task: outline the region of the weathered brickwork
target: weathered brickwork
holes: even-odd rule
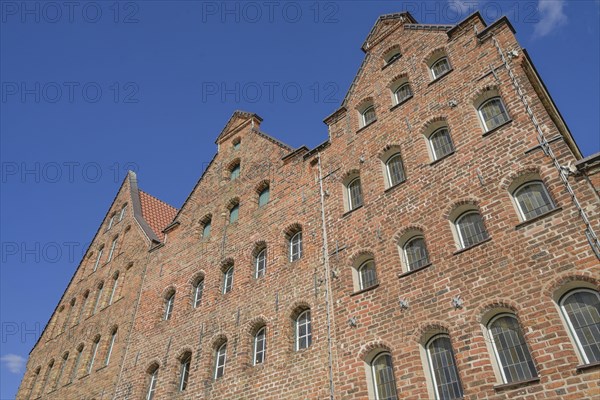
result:
[[[507,56],[509,64],[560,165],[570,170],[568,180],[596,232],[600,231],[600,155],[583,158],[506,18],[488,26],[477,13],[454,27],[420,25],[408,13],[380,17],[363,46],[366,58],[341,108],[326,119],[330,138],[316,149],[293,149],[260,131],[261,117],[237,110],[217,138],[218,152],[179,211],[138,190],[133,173],[126,179],[93,242],[29,360],[18,399],[147,399],[150,390],[156,399],[353,399],[384,398],[374,381],[370,364],[378,354],[389,354],[398,398],[428,399],[437,397],[426,343],[438,333],[449,337],[464,398],[474,399],[592,398],[600,394],[598,362],[585,361],[559,307],[561,296],[578,287],[597,294],[600,282],[599,260],[585,234],[585,226],[552,161],[540,147],[535,128],[499,54],[496,43]],[[496,357],[487,323],[500,314],[510,314],[517,320],[536,373],[529,379],[507,380]],[[554,207],[529,221],[523,218],[511,193],[528,181],[541,181]],[[487,234],[468,247],[454,223],[464,211],[477,211]],[[486,129],[476,109],[485,101],[500,96],[510,118],[495,129]],[[410,268],[402,247],[416,235],[425,241],[428,257],[418,268]],[[453,150],[437,160],[429,136],[443,126],[449,131]],[[78,310],[86,289],[90,293],[86,312],[79,323],[64,323],[72,298]],[[308,349],[298,340],[297,323],[308,309],[313,334]],[[394,154],[400,154],[403,173],[399,183],[393,181],[384,164]],[[255,365],[255,336],[264,326],[266,334],[266,358]],[[429,68],[442,55],[448,58],[451,70],[435,80]],[[412,95],[397,105],[393,97],[393,89],[408,81]],[[359,270],[368,260],[375,269],[375,283],[367,286]],[[106,231],[111,215],[128,203],[124,219]],[[216,377],[217,351],[226,348],[223,376]],[[86,372],[97,334],[101,343],[91,373]],[[257,257],[266,248],[265,276],[257,276]],[[108,305],[112,279],[119,270],[119,284],[112,305]],[[365,126],[360,113],[373,105],[376,118]],[[104,366],[112,332],[119,327],[108,367]],[[69,382],[79,345],[83,355],[73,382]],[[94,315],[95,295],[104,280],[104,299]],[[181,391],[183,362],[191,355],[185,389]],[[360,177],[361,196],[356,197],[346,189]],[[106,262],[113,238],[118,234],[118,249],[110,262]],[[298,249],[293,243],[302,232],[302,257],[292,260]],[[98,250],[104,244],[102,263],[93,272]],[[67,365],[60,376],[63,355],[68,351]],[[224,288],[233,268],[231,290]]]

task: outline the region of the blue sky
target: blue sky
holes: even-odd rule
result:
[[[531,56],[585,156],[600,151],[599,1],[458,1],[238,2],[150,1],[144,2],[82,1],[71,7],[69,2],[0,1],[0,117],[2,172],[1,180],[1,284],[0,399],[13,399],[24,370],[24,363],[93,236],[128,169],[136,169],[141,188],[179,208],[216,150],[214,140],[235,108],[252,111],[264,117],[263,130],[295,147],[305,144],[311,148],[328,138],[323,119],[338,107],[364,56],[359,48],[379,14],[410,10],[420,23],[457,23],[477,5],[489,23],[506,14],[515,26],[519,40]]]

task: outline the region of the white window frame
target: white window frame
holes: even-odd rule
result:
[[[108,231],[112,228],[114,224],[114,220],[116,215],[114,212],[113,214],[109,220],[109,223],[107,228],[106,231]]]
[[[157,366],[150,374],[150,380],[146,397],[146,400],[153,400],[156,390],[158,373],[159,369]]]
[[[477,109],[478,115],[485,131],[486,132],[488,132],[510,121],[510,117],[507,110],[503,100],[501,96],[495,96],[488,99],[481,103],[479,107]],[[482,109],[486,104],[495,100],[499,100],[505,115],[506,115],[508,119],[503,123],[497,126],[492,128],[488,127],[484,117],[483,114]]]
[[[118,286],[119,276],[118,272],[114,277],[113,275],[113,284],[111,292],[108,303],[108,305],[111,305],[113,303],[114,297],[115,294]]]
[[[225,372],[225,368],[227,359],[227,341],[226,343],[221,344],[217,350],[215,354],[216,355],[214,372],[213,376],[215,380],[216,380],[224,376]],[[219,370],[221,370],[221,374],[219,376]]]
[[[460,221],[469,215],[474,214],[478,214],[482,222],[483,227],[487,237],[489,238],[489,234],[483,222],[483,215],[479,211],[475,210],[467,210],[459,215],[454,222],[454,226],[459,240],[460,249],[465,249],[468,247],[474,246],[479,243],[480,243],[487,239],[483,239],[476,243],[470,244],[467,246],[464,241],[460,226]]]
[[[302,229],[292,235],[289,241],[289,251],[290,257],[289,255],[290,262],[296,261],[302,258],[303,252],[303,244]],[[294,254],[294,243],[297,242],[298,251]]]
[[[95,340],[94,343],[92,353],[90,360],[88,364],[87,370],[87,374],[90,374],[92,371],[95,360],[98,350],[101,338],[98,338],[96,342]]]
[[[591,293],[595,295],[600,299],[600,293],[594,290],[589,289],[585,288],[579,288],[568,291],[560,298],[559,305],[563,318],[566,322],[569,332],[576,344],[577,349],[582,359],[584,364],[590,364],[590,360],[583,347],[572,323],[571,319],[568,314],[564,306],[564,301],[571,296],[579,292],[586,292]]]
[[[234,266],[232,265],[224,272],[222,294],[226,294],[232,291],[233,287],[234,271]]]
[[[255,258],[255,279],[263,278],[266,274],[267,260],[267,251],[266,247],[261,249],[258,253]]]
[[[111,246],[108,257],[107,263],[111,261],[113,257],[116,246],[118,242],[118,236],[116,236],[113,240]]]
[[[371,376],[371,383],[373,387],[373,391],[375,396],[375,400],[381,399],[380,395],[378,391],[377,379],[377,375],[375,370],[375,366],[376,362],[380,357],[387,356],[391,357],[391,353],[386,351],[382,351],[373,358],[369,364],[369,368]],[[397,399],[398,391],[396,381],[395,374],[393,374],[394,380],[394,386],[396,393],[396,397]],[[393,371],[393,361],[391,366]]]
[[[78,350],[77,348],[77,354],[72,368],[71,373],[69,376],[68,383],[72,383],[77,376],[77,373],[79,368],[84,348],[82,345]]]
[[[122,208],[120,212],[118,222],[122,221],[125,215],[127,207],[127,204],[125,204]]]
[[[349,181],[346,186],[346,190],[348,202],[348,211],[350,211],[360,207],[364,204],[364,200],[363,195],[361,183],[360,176],[356,176]],[[360,199],[361,201],[359,205],[353,204],[352,193],[352,185],[356,183],[358,180],[358,186],[360,193]]]
[[[181,361],[180,376],[178,388],[179,392],[182,392],[186,390],[188,386],[191,364],[191,354],[187,354]]]
[[[424,345],[427,358],[428,366],[428,372],[431,378],[435,399],[438,400],[441,398],[439,392],[434,370],[433,369],[433,361],[431,355],[430,347],[433,343],[435,341],[441,338],[446,338],[449,340],[451,340],[449,335],[445,334],[436,334],[427,341],[425,347]],[[458,368],[454,352],[452,352],[453,364],[454,368],[459,379],[459,384],[464,398],[464,388],[462,387],[462,383],[458,374]]]
[[[374,105],[369,105],[360,113],[362,126],[360,127],[364,127],[376,121],[377,117],[376,113],[375,113],[375,109]],[[366,116],[367,112],[369,111],[372,109],[375,114],[375,116],[371,121],[367,121]]]
[[[395,105],[398,105],[409,99],[413,96],[412,87],[411,87],[409,82],[405,82],[401,84],[393,91]],[[406,97],[402,99],[401,99],[397,96],[401,89],[402,89],[407,86],[408,86],[410,94]]]
[[[429,148],[430,148],[433,160],[436,161],[445,157],[453,153],[455,150],[454,144],[452,140],[448,126],[443,126],[434,130],[428,137]],[[433,138],[437,133],[445,129],[450,140],[451,149],[447,154],[439,155],[434,145]]]
[[[519,192],[525,188],[530,185],[540,185],[542,188],[545,194],[549,200],[549,204],[551,211],[556,207],[554,203],[552,198],[549,193],[544,182],[538,179],[534,179],[526,182],[517,187],[512,193],[512,196],[520,215],[522,221],[527,221],[538,217],[527,218],[518,199]]]
[[[175,294],[177,293],[172,293],[166,298],[165,309],[163,317],[164,318],[162,319],[166,321],[171,319],[173,310],[174,308]]]
[[[452,69],[452,67],[449,61],[449,59],[447,55],[443,55],[435,60],[435,61],[431,63],[430,67],[430,71],[434,80],[435,80],[449,73]],[[447,70],[443,73],[439,75],[436,75],[434,68],[441,60],[445,59],[447,63],[448,67],[448,70]]]
[[[204,278],[203,278],[198,280],[198,281],[194,286],[194,299],[193,308],[198,308],[201,303],[204,289]]]
[[[406,179],[402,157],[399,151],[390,155],[385,162],[385,168],[388,184],[388,188],[390,188],[399,184],[405,181]],[[403,173],[401,174],[403,175],[401,180],[395,183],[393,182],[392,177],[390,162],[391,160],[397,158],[401,161],[400,162],[401,168]]]
[[[378,284],[377,275],[374,261],[373,259],[369,259],[361,263],[357,270],[359,281],[359,290],[363,290],[374,287]],[[365,286],[365,282],[363,280],[362,270],[370,265],[372,265],[373,269],[375,272],[375,281],[372,285],[368,286]]]
[[[94,273],[96,271],[100,263],[100,261],[104,248],[105,247],[101,247],[98,251],[98,252],[95,263],[93,269]]]
[[[266,333],[266,327],[262,326],[256,333],[254,337],[254,348],[253,361],[253,365],[256,365],[264,363],[266,358],[266,339],[267,341]],[[259,349],[259,338],[261,334],[263,335],[262,340],[262,344],[260,344],[263,347]],[[257,357],[260,353],[261,357],[260,362],[257,362]]]
[[[116,329],[114,330],[113,330],[109,344],[109,345],[105,359],[104,365],[108,367],[110,360],[115,342],[116,342],[117,334],[118,330]]]
[[[104,287],[104,283],[103,283],[98,287],[98,291],[95,304],[94,303],[94,307],[92,315],[96,314],[100,305]]]
[[[312,315],[310,309],[306,309],[299,314],[296,318],[295,323],[295,330],[296,352],[311,347],[312,343]],[[300,326],[306,326],[306,334],[301,337],[300,334]],[[300,347],[300,338],[306,338],[306,347]],[[300,321],[304,315],[308,315],[308,318],[304,320],[305,322],[301,324]]]

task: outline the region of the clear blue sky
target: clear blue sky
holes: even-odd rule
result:
[[[328,138],[323,119],[338,107],[362,60],[360,46],[379,15],[409,9],[417,20],[426,23],[457,23],[476,1],[430,2],[405,1],[291,2],[235,2],[151,1],[145,2],[83,1],[70,10],[68,2],[16,2],[0,1],[1,143],[2,170],[1,209],[1,364],[0,399],[13,399],[24,370],[22,363],[35,343],[101,221],[129,167],[137,171],[141,188],[179,208],[216,150],[214,140],[235,108],[256,112],[264,118],[263,130],[295,147],[304,144],[313,147]],[[488,23],[505,13],[512,20],[521,44],[527,48],[585,156],[600,151],[599,1],[535,1],[478,2]]]

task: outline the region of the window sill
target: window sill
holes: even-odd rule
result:
[[[576,371],[579,372],[583,372],[590,369],[594,369],[600,367],[600,361],[598,361],[593,363],[587,364],[578,365],[576,368]]]
[[[411,99],[412,99],[414,95],[412,95],[408,97],[400,102],[396,104],[390,108],[390,111],[393,111],[401,106],[407,102]]]
[[[377,118],[372,121],[368,123],[369,124],[363,126],[356,131],[356,133],[359,133],[364,130],[368,128],[377,122]]]
[[[379,287],[379,283],[376,284],[371,286],[367,288],[362,289],[358,291],[356,291],[350,294],[350,297],[357,296],[375,289],[378,287]]]
[[[524,221],[520,223],[515,226],[515,230],[519,230],[523,228],[524,227],[550,216],[561,211],[562,211],[562,207],[555,207],[555,208],[545,213],[531,219]]]
[[[108,366],[106,365],[104,365],[96,369],[96,372],[99,372],[107,368]]]
[[[450,68],[447,72],[440,76],[434,79],[428,83],[428,86],[430,86],[438,82],[444,78],[445,77],[449,75],[453,70],[453,68]]]
[[[391,192],[398,187],[399,187],[408,180],[406,179],[405,179],[400,182],[399,182],[394,185],[389,187],[384,190],[384,193],[389,193]]]
[[[398,274],[398,278],[402,278],[413,274],[422,270],[427,269],[432,266],[432,263],[429,263],[425,265],[415,269],[401,273]]]
[[[489,237],[479,242],[464,248],[458,250],[453,253],[453,255],[457,255],[474,248],[479,246],[490,241],[493,238]]]
[[[389,67],[389,66],[393,64],[397,61],[402,58],[402,55],[400,55],[384,65],[381,69],[382,71]]]
[[[513,120],[511,119],[509,119],[509,120],[498,126],[492,129],[487,131],[482,134],[482,137],[485,137],[503,128],[508,125],[512,124]]]
[[[503,384],[497,385],[494,386],[494,390],[497,391],[501,391],[508,390],[532,384],[539,383],[540,381],[540,377],[535,377],[529,379],[520,381]]]
[[[91,374],[87,373],[82,376],[78,378],[80,379],[78,380],[82,380],[86,378]]]
[[[439,163],[440,162],[451,156],[455,154],[455,150],[454,150],[440,158],[437,159],[429,163],[430,166],[432,166]]]
[[[342,214],[342,218],[346,218],[349,215],[362,208],[363,208],[364,204],[361,204],[361,205],[354,208],[350,210],[349,210]]]

